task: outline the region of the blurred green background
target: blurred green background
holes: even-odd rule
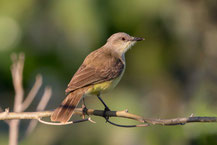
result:
[[[46,109],[53,109],[58,106],[65,96],[64,91],[71,78],[80,65],[87,54],[103,45],[111,34],[118,32],[125,32],[133,36],[144,37],[146,40],[137,44],[126,54],[127,68],[121,82],[113,91],[105,95],[104,100],[112,110],[122,110],[127,109],[131,112],[145,117],[156,118],[186,117],[192,114],[202,116],[217,116],[217,110],[217,0],[106,0],[16,0],[0,0],[0,106],[4,108],[13,106],[14,93],[10,71],[11,60],[10,55],[14,52],[24,52],[26,57],[24,72],[24,87],[27,95],[34,82],[36,74],[40,73],[43,77],[43,86],[28,111],[34,111],[39,101],[45,86],[51,86],[53,91],[52,97]],[[20,129],[20,145],[60,145],[77,144],[96,145],[100,144],[107,145],[137,145],[141,144],[150,145],[217,145],[217,124],[188,124],[184,126],[174,126],[170,127],[156,126],[145,128],[134,128],[128,129],[115,127],[105,123],[104,118],[92,117],[98,123],[94,124],[88,122],[66,126],[50,126],[39,124],[32,134],[24,136],[29,121],[22,121]],[[8,126],[1,120],[0,125],[0,145],[8,145]],[[86,99],[88,108],[104,109],[96,97]],[[114,118],[113,121],[125,124],[133,124],[138,122]]]

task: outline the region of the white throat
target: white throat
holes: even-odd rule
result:
[[[126,65],[125,54],[124,52],[121,57],[123,61],[124,65]]]

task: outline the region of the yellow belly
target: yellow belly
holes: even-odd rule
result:
[[[97,84],[93,85],[89,88],[85,94],[96,95],[100,93],[105,93],[111,90],[115,87],[116,87],[116,86],[119,82],[123,75],[125,71],[126,66],[125,66],[120,76],[112,80]]]
[[[122,76],[122,74],[120,77],[116,78],[116,79],[101,83],[97,84],[94,85],[90,87],[86,93],[87,94],[97,95],[97,94],[101,93],[105,93],[111,90],[117,85],[120,80]]]

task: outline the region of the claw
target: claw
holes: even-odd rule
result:
[[[107,123],[109,119],[109,116],[106,116],[106,113],[107,111],[111,111],[109,108],[101,98],[99,93],[97,96],[98,98],[104,106],[105,108],[103,114],[104,119],[105,117],[106,123]]]
[[[105,107],[103,114],[104,119],[105,117],[106,123],[107,123],[109,119],[109,116],[106,115],[107,110],[108,111],[112,111],[107,107]]]
[[[83,97],[82,110],[82,116],[81,114],[82,118],[83,119],[84,119],[86,114],[87,114],[87,110],[88,110],[85,104],[85,101]]]
[[[85,117],[86,111],[87,109],[85,105],[83,103],[82,106],[82,115],[81,116],[83,120]]]

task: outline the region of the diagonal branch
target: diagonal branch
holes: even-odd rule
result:
[[[47,104],[51,97],[52,91],[50,87],[46,87],[43,95],[36,109],[36,111],[40,111],[44,110]],[[38,120],[31,120],[28,127],[26,131],[26,135],[28,135],[34,130],[38,123]]]
[[[36,109],[37,111],[41,111],[44,110],[47,104],[51,97],[52,93],[52,91],[50,87],[46,87],[44,91],[44,93]]]
[[[30,106],[32,102],[39,90],[42,84],[42,76],[41,75],[37,75],[36,78],[36,80],[32,88],[26,98],[22,104],[22,111],[24,111]]]

